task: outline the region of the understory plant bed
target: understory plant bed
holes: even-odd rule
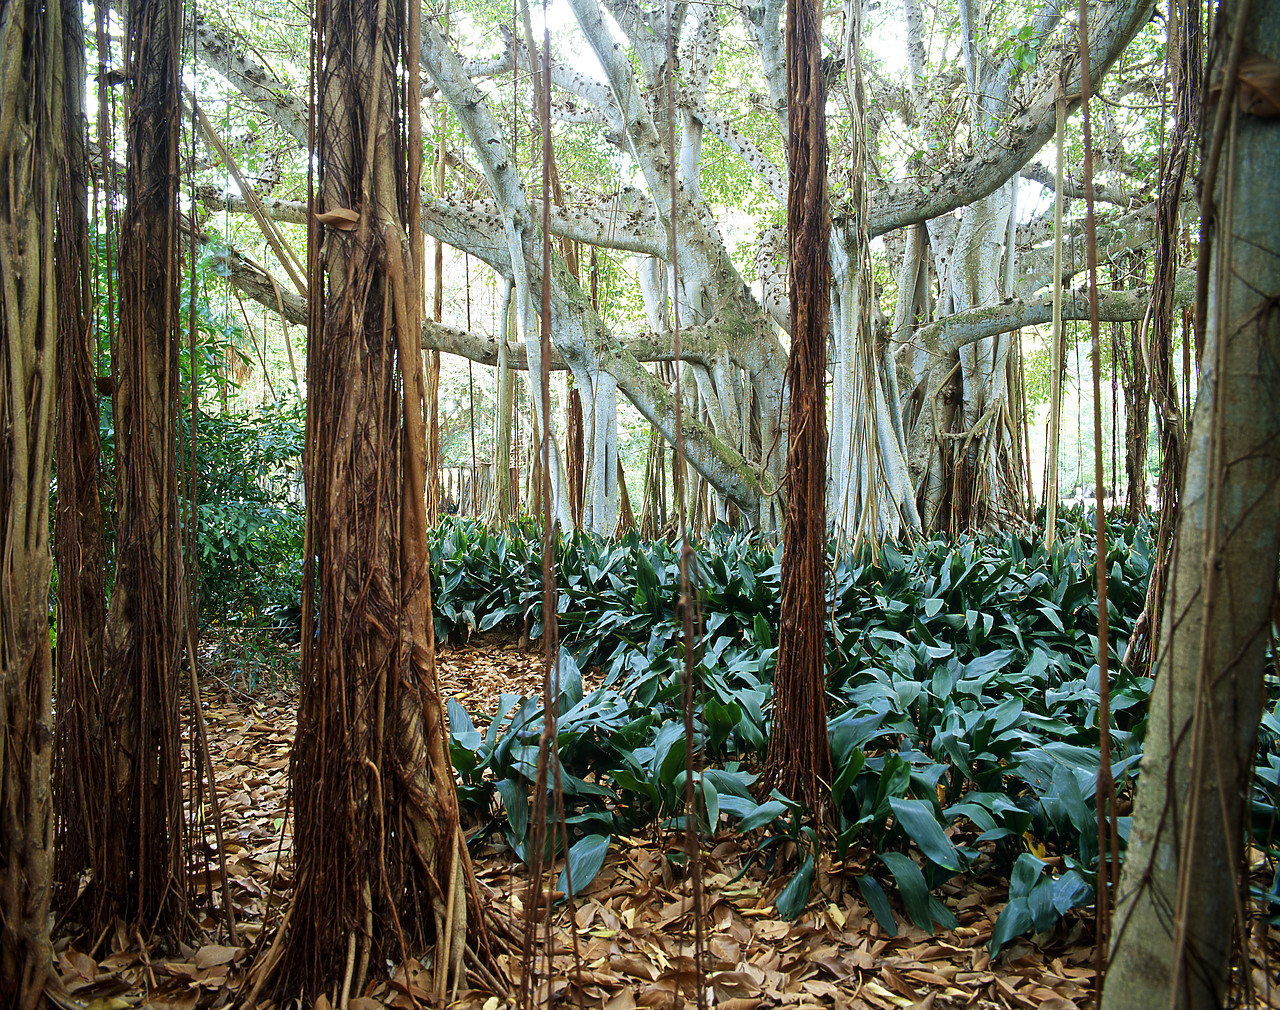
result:
[[[907,546],[830,552],[827,590],[829,731],[834,767],[829,825],[818,826],[786,795],[761,795],[758,780],[770,730],[781,549],[720,527],[696,549],[692,575],[696,588],[694,782],[699,829],[706,845],[725,827],[748,837],[748,859],[777,881],[776,913],[795,920],[817,899],[822,854],[857,869],[848,876],[885,936],[895,936],[904,921],[927,934],[959,925],[943,894],[991,875],[1005,883],[1008,900],[985,942],[992,956],[1017,936],[1044,933],[1093,900],[1097,862],[1095,784],[1099,766],[1097,632],[1092,525],[1079,515],[1050,552],[1039,542],[1009,534],[921,540]],[[677,548],[628,537],[614,544],[579,534],[560,540],[555,561],[560,650],[554,673],[555,758],[563,786],[569,845],[560,891],[586,889],[620,839],[678,827],[683,819],[687,752],[680,699],[683,657]],[[496,532],[463,519],[440,526],[433,547],[437,633],[458,642],[495,627],[520,627],[535,640],[541,634],[540,539],[529,522]],[[464,806],[476,820],[477,839],[498,838],[521,860],[531,856],[533,793],[544,714],[539,693],[506,692],[483,721],[450,699],[451,750]],[[1150,564],[1150,528],[1111,526],[1107,564],[1113,770],[1123,809],[1129,803],[1146,726],[1150,680],[1135,676],[1120,659],[1144,599]],[[1280,766],[1275,745],[1280,727],[1272,712],[1264,722],[1254,819],[1269,829]],[[599,671],[602,686],[584,690],[581,670]]]

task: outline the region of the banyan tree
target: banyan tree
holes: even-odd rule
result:
[[[573,0],[575,28],[601,70],[595,77],[569,58],[552,57],[553,115],[563,127],[591,128],[612,148],[618,176],[598,187],[566,191],[550,210],[553,236],[629,259],[646,310],[640,325],[627,331],[604,319],[557,246],[551,275],[553,360],[545,363],[531,335],[543,278],[532,249],[541,202],[525,185],[516,144],[528,94],[501,82],[538,70],[523,34],[499,23],[484,43],[461,46],[425,23],[420,53],[433,101],[446,103],[461,132],[446,197],[423,198],[422,228],[486,265],[512,285],[515,311],[509,346],[482,332],[426,322],[422,344],[495,365],[501,352],[535,380],[540,368],[569,369],[586,418],[585,526],[609,534],[618,515],[616,402],[619,392],[674,446],[674,389],[651,366],[671,359],[671,305],[677,298],[684,327],[686,456],[696,477],[713,489],[718,517],[771,529],[781,523],[776,492],[785,470],[787,411],[784,383],[790,327],[782,229],[769,226],[755,238],[752,271],[736,261],[704,169],[710,148],[765,203],[786,207],[786,103],[780,1],[748,5],[734,15],[703,3],[675,6],[676,75],[666,83],[666,8]],[[1020,213],[1018,193],[1052,180],[1034,160],[1053,134],[1058,94],[1071,112],[1079,94],[1072,28],[1057,4],[1044,4],[1027,30],[1037,58],[997,45],[991,9],[964,2],[959,65],[944,70],[925,65],[926,14],[912,1],[906,5],[907,85],[868,75],[868,113],[857,115],[852,78],[852,7],[833,20],[842,59],[827,60],[831,145],[830,475],[827,512],[833,531],[852,540],[862,532],[878,539],[917,529],[977,529],[1018,523],[1027,513],[1028,482],[1017,329],[1050,321],[1049,241],[1042,214]],[[227,33],[206,27],[203,59],[291,137],[306,137],[298,100]],[[1094,7],[1091,79],[1102,80],[1152,13],[1146,0],[1119,0]],[[714,79],[731,46],[738,60],[745,46],[764,91],[749,94],[752,129],[742,131],[712,98]],[[304,305],[252,264],[228,253],[231,281],[271,309],[301,319]],[[1150,211],[1115,196],[1115,211],[1101,234],[1110,251],[1150,242]],[[859,237],[886,238],[898,289],[892,319],[882,313]],[[876,140],[893,114],[910,124],[907,140],[951,155],[885,163]],[[1141,319],[1146,290],[1107,293],[1101,306],[1103,321]],[[551,473],[557,516],[566,527],[572,520],[563,452],[557,447]],[[304,221],[301,204],[272,199],[263,212],[281,221]],[[202,195],[209,206],[242,211],[243,196],[206,187]],[[1082,270],[1082,244],[1072,242],[1065,283]],[[1086,301],[1069,292],[1064,317],[1086,317]],[[675,162],[666,148],[668,104],[675,115]],[[951,122],[951,143],[936,140],[940,120]],[[666,199],[674,172],[678,199]],[[859,129],[869,134],[861,161]]]

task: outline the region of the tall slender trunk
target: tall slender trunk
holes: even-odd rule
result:
[[[826,722],[825,677],[826,476],[827,437],[825,375],[830,282],[825,85],[821,63],[821,6],[814,0],[789,0],[786,27],[790,175],[788,213],[791,333],[790,412],[778,661],[774,684],[775,706],[765,780],[818,813],[823,784],[830,782],[830,755]]]
[[[51,790],[53,677],[48,624],[48,598],[51,570],[48,537],[49,492],[53,444],[58,305],[55,266],[55,198],[63,137],[64,62],[61,5],[15,0],[0,0],[0,193],[0,323],[0,569],[0,989],[18,1010],[31,1010],[40,1003],[53,955],[49,940],[53,829]]]
[[[496,370],[498,386],[495,420],[495,447],[493,463],[493,480],[487,519],[490,526],[495,528],[504,524],[513,511],[511,466],[514,407],[515,375],[508,363],[508,343],[513,327],[514,310],[512,289],[509,284],[505,291],[498,342],[499,350]]]
[[[441,372],[441,356],[439,350],[427,351],[426,378],[426,397],[428,416],[428,426],[425,451],[427,481],[426,494],[426,520],[429,527],[439,523],[441,507],[440,470],[441,462],[441,441],[439,419],[439,388]],[[434,183],[437,197],[443,199],[445,194],[447,143],[446,137],[447,107],[442,106],[439,111],[439,126],[440,137],[436,153]],[[443,319],[443,280],[444,242],[437,238],[434,243],[433,272],[433,320],[439,324]],[[442,32],[449,33],[450,0],[445,0],[442,22]]]
[[[1142,346],[1142,325],[1139,320],[1129,324],[1127,341],[1122,330],[1117,341],[1117,358],[1124,400],[1125,420],[1124,440],[1127,495],[1125,518],[1126,523],[1136,523],[1147,514],[1147,476],[1146,472],[1150,408],[1151,400],[1145,356]],[[1129,284],[1134,287],[1141,278],[1146,260],[1145,254],[1141,251],[1130,254]]]
[[[76,897],[77,876],[88,867],[105,865],[103,825],[107,785],[102,733],[102,682],[105,617],[103,516],[99,492],[99,411],[95,382],[96,362],[91,323],[87,207],[86,122],[83,87],[64,88],[65,140],[59,184],[58,224],[59,352],[56,475],[55,557],[58,576],[56,678],[58,752],[55,767],[58,836],[56,857],[59,898],[68,902]],[[78,0],[63,0],[63,47],[67,81],[85,80],[85,47],[81,6]]]
[[[571,513],[575,529],[583,529],[583,512],[586,474],[586,450],[582,401],[580,389],[576,385],[568,391],[566,410],[566,465]]]
[[[1062,410],[1062,384],[1065,348],[1062,313],[1063,279],[1062,275],[1064,176],[1065,172],[1065,99],[1059,95],[1056,105],[1056,157],[1052,288],[1053,312],[1051,339],[1049,411],[1045,483],[1046,523],[1045,540],[1046,548],[1052,548],[1056,534],[1057,511],[1060,497],[1059,480],[1061,414]]]
[[[178,672],[185,603],[176,468],[179,391],[176,225],[180,11],[178,0],[132,0],[126,12],[130,75],[125,210],[121,221],[120,274],[119,382],[115,402],[118,517],[115,584],[110,603],[104,682],[106,732],[111,782],[102,832],[110,839],[104,867],[94,867],[97,924],[104,925],[119,917],[149,929],[185,929],[186,887]]]
[[[1229,64],[1206,165],[1220,150],[1217,173],[1206,167],[1205,242],[1213,242],[1201,374],[1156,658],[1156,681],[1126,860],[1120,881],[1104,1009],[1154,1006],[1204,1010],[1224,1006],[1233,939],[1249,933],[1243,914],[1248,798],[1259,719],[1267,701],[1264,676],[1277,590],[1277,558],[1280,554],[1280,331],[1280,255],[1275,248],[1274,223],[1280,215],[1280,135],[1275,120],[1250,114],[1247,92],[1238,106],[1232,91],[1242,79]],[[1272,73],[1280,62],[1280,6],[1256,3],[1248,20],[1239,24],[1240,3],[1229,0],[1219,8],[1217,54],[1234,61],[1246,47],[1254,64]]]

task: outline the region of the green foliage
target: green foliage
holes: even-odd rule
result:
[[[196,538],[202,616],[206,621],[256,624],[266,620],[293,634],[299,629],[297,603],[301,581],[304,522],[300,468],[303,444],[304,413],[300,402],[269,406],[250,413],[198,414],[196,454],[199,510]]]
[[[240,329],[222,322],[202,292],[195,301],[195,364],[201,387],[196,420],[195,475],[198,510],[195,536],[202,620],[297,631],[304,517],[300,473],[305,409],[295,400],[242,413],[208,412],[202,408],[213,401],[215,375],[228,376],[233,359],[252,365],[240,346],[245,339]],[[111,396],[99,399],[102,460],[102,499],[109,567],[114,557],[115,421]],[[191,465],[191,346],[184,336],[178,354],[180,402],[177,408],[178,433],[175,463],[185,500]],[[259,670],[278,668],[279,643],[250,631],[242,642],[246,679],[256,684]],[[103,232],[94,233],[92,255],[95,290],[105,293],[110,282],[118,292],[113,248]],[[95,333],[111,333],[110,303],[102,296],[94,300]],[[97,348],[98,375],[111,376],[110,347],[103,339]],[[207,253],[198,266],[203,278],[218,260]]]
[[[1091,899],[1097,852],[1092,797],[1098,762],[1095,582],[1087,526],[1082,515],[1053,551],[1012,535],[923,540],[910,547],[830,556],[829,704],[837,858],[869,846],[912,921],[926,930],[955,921],[932,891],[955,874],[990,869],[1017,873],[1018,886],[996,935],[1010,938]],[[622,835],[681,814],[685,761],[679,682],[683,646],[676,609],[679,591],[678,555],[666,543],[602,542],[580,534],[560,541],[556,558],[561,650],[555,750],[574,837]],[[756,854],[771,869],[781,840],[794,842],[801,865],[778,899],[780,914],[798,914],[807,896],[814,844],[804,834],[797,805],[779,795],[758,804],[749,794],[768,742],[780,577],[778,553],[756,539],[720,528],[695,553],[702,625],[695,662],[702,698],[696,720],[698,818],[711,831],[723,815],[742,830],[766,832]],[[463,519],[439,528],[434,553],[437,633],[463,636],[527,614],[536,635],[541,625],[540,544],[527,520],[499,535]],[[483,735],[454,701],[450,703],[453,754],[465,803],[486,811],[497,797],[503,810],[491,823],[525,857],[542,714],[538,700],[507,696]],[[1112,642],[1125,642],[1143,600],[1149,567],[1149,531],[1113,526],[1107,563]],[[1112,654],[1113,770],[1122,789],[1131,783],[1141,751],[1150,682],[1129,675]],[[885,929],[895,929],[881,882],[868,874],[858,882]],[[1028,849],[1061,855],[1062,873],[1029,875]],[[599,664],[605,686],[583,698],[578,664]]]

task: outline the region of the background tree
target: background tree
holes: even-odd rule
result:
[[[1054,97],[1061,76],[1071,103],[1074,31],[1053,6],[966,7],[964,44],[959,51],[940,44],[955,30],[953,12],[907,4],[908,86],[876,66],[868,76],[866,232],[888,240],[875,265],[884,297],[898,299],[893,318],[876,328],[869,376],[860,380],[854,321],[879,305],[859,305],[856,280],[865,271],[847,224],[858,220],[847,176],[853,144],[848,14],[839,28],[828,75],[834,100],[828,135],[839,156],[834,173],[833,372],[848,387],[861,382],[867,396],[833,395],[832,475],[854,475],[831,494],[869,489],[828,509],[836,524],[894,533],[920,526],[995,523],[1015,517],[1025,473],[1020,356],[1011,332],[1049,319],[1047,232],[1044,216],[1014,207],[1012,177],[1046,178],[1032,159],[1054,131]],[[716,493],[716,515],[774,527],[786,442],[782,403],[789,320],[785,243],[777,226],[785,209],[785,87],[779,2],[771,0],[734,13],[704,3],[677,9],[677,139],[679,292],[669,285],[667,160],[655,138],[665,136],[664,10],[611,8],[580,0],[550,62],[558,162],[585,150],[598,160],[551,211],[554,235],[592,246],[603,261],[639,256],[638,282],[624,297],[595,309],[558,248],[552,274],[554,366],[570,368],[582,400],[587,463],[583,515],[603,517],[592,527],[607,532],[613,482],[603,479],[619,420],[609,401],[614,386],[672,444],[675,392],[653,366],[670,359],[670,304],[679,297],[687,333],[686,440],[691,467]],[[448,197],[424,203],[424,228],[513,282],[517,305],[536,304],[540,267],[519,251],[541,210],[523,195],[522,173],[532,169],[513,125],[533,107],[527,82],[535,64],[518,36],[459,30],[437,43],[428,32],[422,55],[437,92],[451,109]],[[1151,15],[1148,0],[1095,5],[1093,81],[1114,67]],[[1142,183],[1133,195],[1104,186],[1111,204],[1103,230],[1106,257],[1150,242],[1150,221],[1137,206],[1151,196]],[[496,341],[478,332],[427,326],[423,343],[492,364]],[[290,123],[289,89],[255,66],[250,83],[237,83],[276,123]],[[1103,301],[1102,320],[1142,318],[1143,293],[1119,292]],[[226,45],[206,58],[232,81],[245,81],[244,63]],[[272,285],[232,273],[268,305],[277,304]],[[280,201],[270,212],[302,222],[302,205]],[[1066,319],[1082,318],[1086,303],[1074,295],[1063,301]],[[1109,155],[1107,172],[1141,171]],[[984,349],[959,362],[963,348],[990,337]],[[853,406],[864,401],[875,415],[868,427]],[[238,208],[235,194],[218,193],[218,207]],[[1038,182],[1025,188],[1024,207],[1036,197]],[[621,175],[634,187],[600,186]],[[529,331],[518,310],[515,337]],[[537,352],[522,348],[537,371]]]
[[[64,67],[61,6],[25,0],[0,2],[0,193],[0,327],[0,571],[0,991],[19,1010],[30,1010],[39,1004],[52,960],[49,914],[52,877],[53,825],[50,780],[53,754],[52,709],[53,676],[48,621],[48,600],[52,560],[49,551],[49,491],[53,449],[58,306],[54,248],[58,166],[62,148]]]
[[[55,558],[57,573],[57,610],[56,695],[58,702],[58,750],[55,765],[57,817],[57,881],[63,901],[76,897],[78,876],[86,867],[105,865],[103,821],[105,758],[101,702],[106,599],[103,515],[99,492],[100,467],[99,408],[95,382],[96,362],[90,282],[87,201],[88,196],[87,133],[83,86],[64,87],[64,142],[58,187],[57,257],[59,300],[58,400],[56,434],[57,490]],[[63,47],[67,81],[84,81],[86,69],[83,13],[77,0],[63,0]]]
[[[176,202],[179,124],[180,0],[133,0],[125,7],[128,65],[125,207],[121,220],[118,361],[118,387],[115,394],[117,501],[116,575],[109,608],[104,687],[109,786],[100,832],[114,841],[102,849],[104,865],[93,867],[99,925],[119,917],[150,930],[160,925],[181,930],[186,907],[185,832],[182,807],[178,672],[186,605],[177,482],[179,372]]]
[[[1155,666],[1156,682],[1127,855],[1120,881],[1104,1007],[1210,1008],[1224,1005],[1232,943],[1245,940],[1247,925],[1239,916],[1248,788],[1266,691],[1264,673],[1276,598],[1280,532],[1280,257],[1273,226],[1280,209],[1280,177],[1273,169],[1280,154],[1279,105],[1274,88],[1252,86],[1252,81],[1274,81],[1280,60],[1280,7],[1227,1],[1214,21],[1224,80],[1204,161],[1208,225],[1200,241],[1212,243],[1203,361]]]
[[[311,304],[308,330],[307,501],[303,614],[317,613],[316,633],[303,635],[301,703],[291,773],[295,810],[296,889],[278,979],[282,989],[345,1004],[373,972],[435,943],[437,990],[458,979],[466,938],[467,866],[435,677],[426,527],[424,376],[420,348],[422,242],[418,222],[422,148],[416,72],[401,89],[396,66],[419,48],[416,5],[380,0],[326,0],[316,8],[316,221],[309,249]]]

